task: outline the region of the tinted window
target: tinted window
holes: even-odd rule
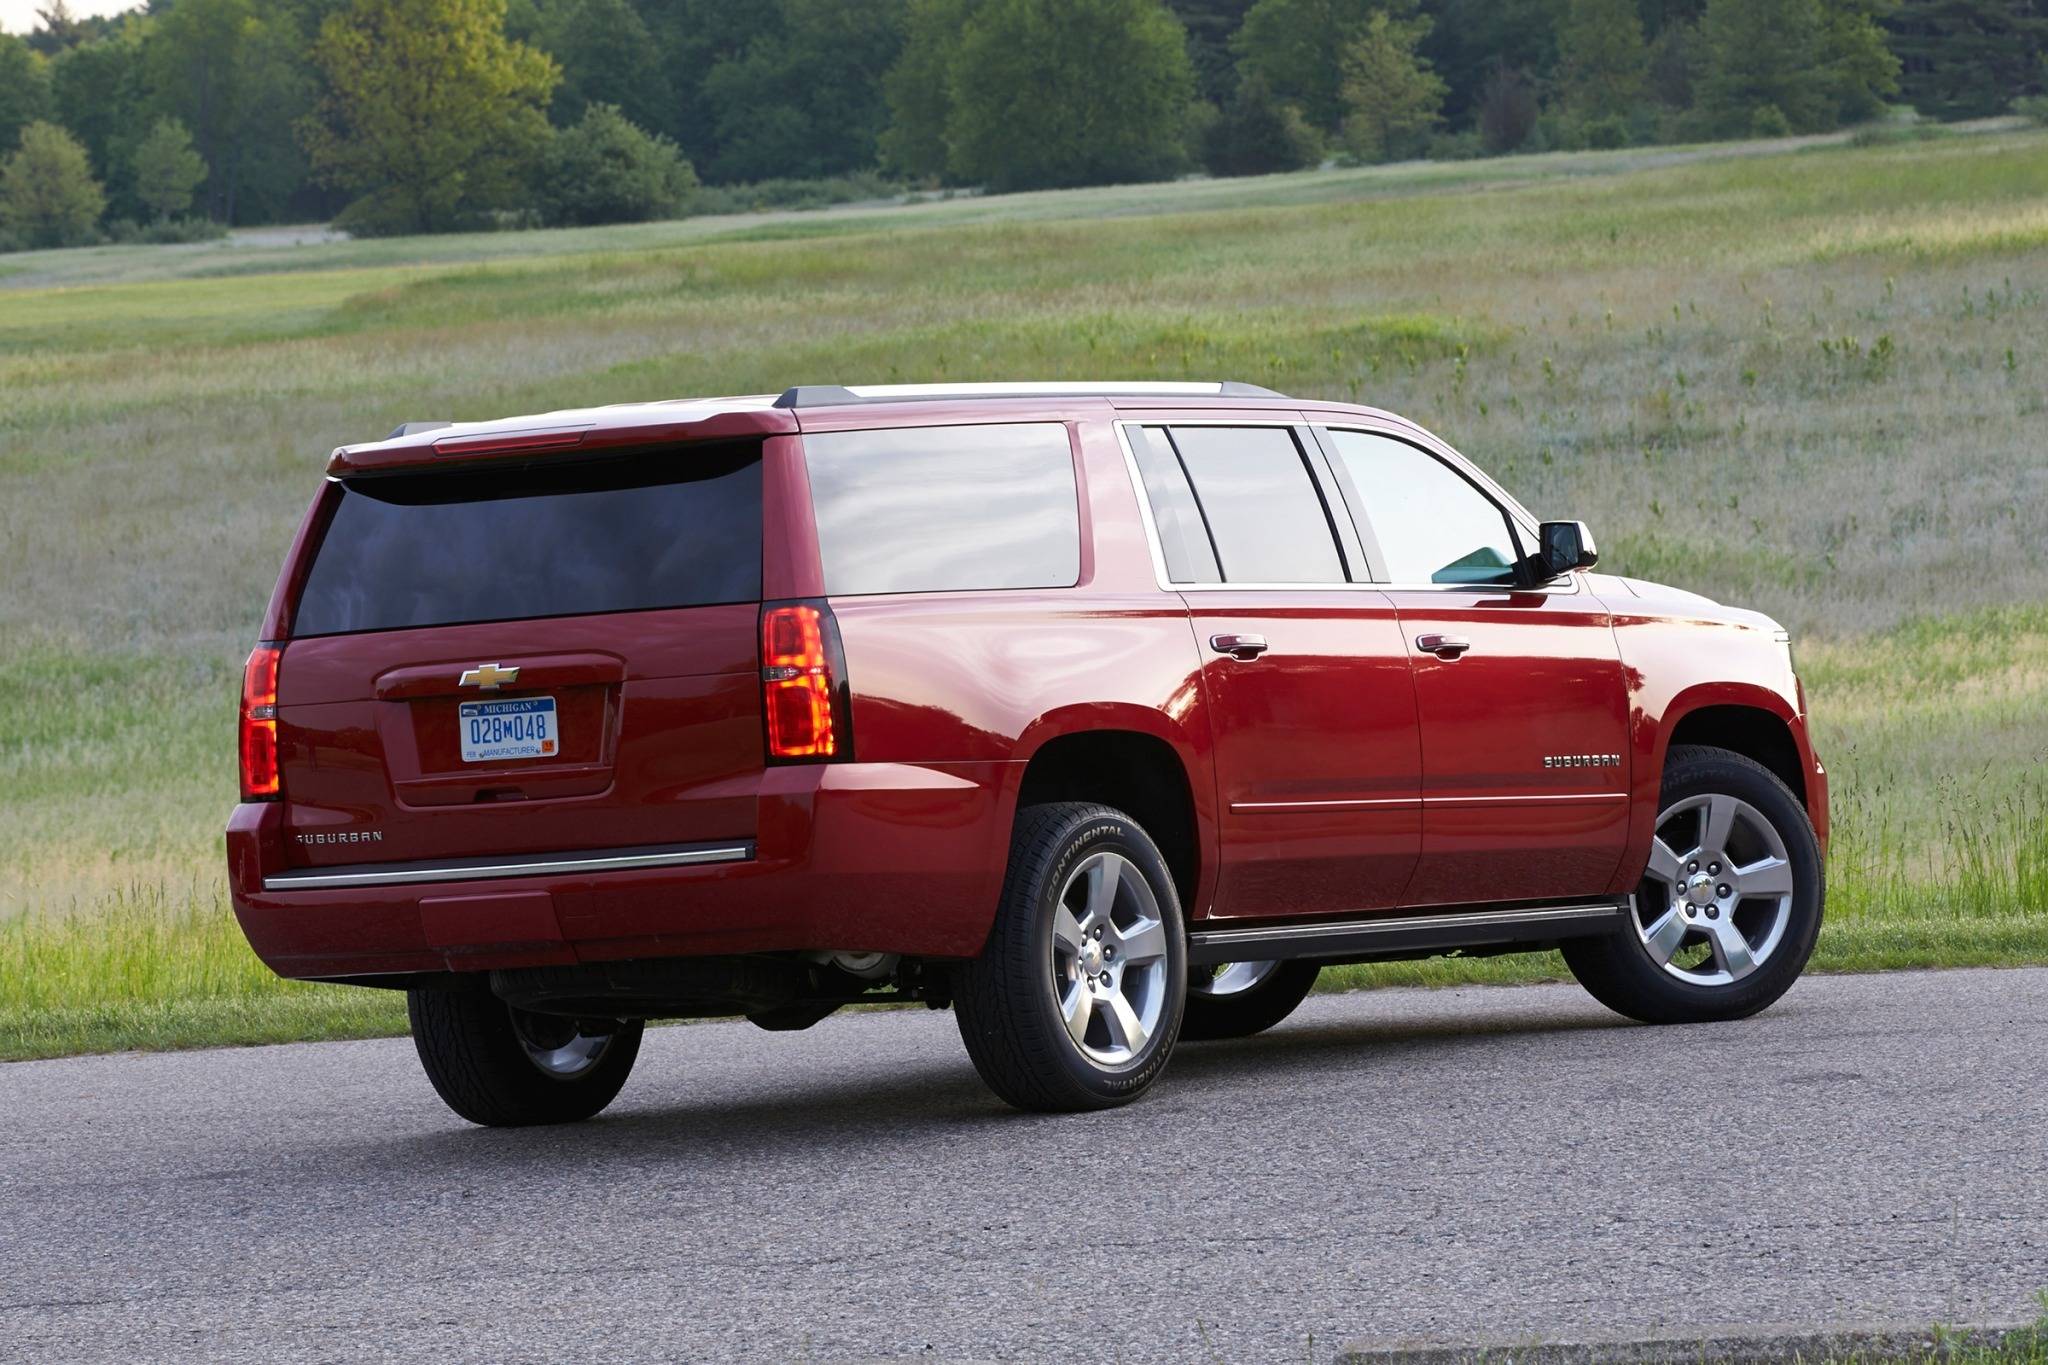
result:
[[[845,594],[1072,586],[1079,576],[1079,530],[1075,479],[1067,430],[1059,424],[1015,424],[839,432],[805,435],[804,445],[828,593]]]
[[[1165,431],[1160,428],[1127,428],[1128,435],[1157,530],[1170,581],[1177,583],[1206,583],[1222,581],[1216,554],[1186,475]]]
[[[1346,577],[1323,502],[1291,431],[1275,427],[1188,426],[1171,428],[1169,434],[1200,505],[1225,581],[1252,583],[1342,583]]]
[[[1398,584],[1504,584],[1514,582],[1513,565],[1517,557],[1504,510],[1448,465],[1418,448],[1389,437],[1353,431],[1327,432],[1342,468],[1352,482],[1380,546],[1386,581]]]
[[[758,448],[670,451],[658,455],[365,478],[346,482],[297,607],[295,635],[318,635],[491,620],[534,618],[759,600],[761,558],[761,486]]]

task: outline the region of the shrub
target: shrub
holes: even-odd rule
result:
[[[1751,136],[1762,138],[1776,138],[1789,136],[1793,129],[1786,114],[1775,104],[1761,104],[1752,111],[1750,123]]]
[[[2012,101],[2011,108],[2013,113],[2038,125],[2048,126],[2048,95],[2031,95],[2017,98]]]
[[[1450,161],[1476,159],[1486,154],[1486,149],[1479,133],[1472,131],[1455,133],[1438,133],[1429,138],[1424,151],[1425,156],[1431,160]]]
[[[1615,149],[1630,145],[1630,124],[1627,117],[1620,115],[1610,115],[1586,120],[1580,127],[1580,139],[1586,147],[1594,149]]]
[[[843,176],[812,179],[781,178],[749,183],[700,187],[690,197],[689,212],[694,215],[733,214],[779,210],[809,210],[847,203],[903,199],[905,187],[871,170]]]
[[[542,200],[547,221],[557,224],[592,224],[652,220],[679,215],[698,182],[693,169],[672,140],[637,129],[611,104],[591,104],[578,124],[556,135],[543,158]]]
[[[1203,165],[1217,176],[1253,175],[1294,170],[1317,164],[1322,158],[1322,139],[1297,106],[1278,100],[1262,79],[1249,75],[1240,81],[1236,94],[1205,131],[1202,148]]]
[[[105,206],[104,192],[92,175],[86,151],[68,132],[48,122],[30,123],[22,132],[19,146],[0,168],[0,225],[28,247],[59,247],[83,244],[93,239],[94,227]]]

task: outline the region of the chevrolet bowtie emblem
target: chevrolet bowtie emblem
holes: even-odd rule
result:
[[[520,671],[519,667],[503,668],[494,662],[466,670],[461,676],[459,686],[475,686],[485,690],[495,690],[504,685],[516,682]]]

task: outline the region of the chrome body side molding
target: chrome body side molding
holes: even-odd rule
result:
[[[475,880],[548,875],[569,875],[746,861],[755,855],[751,841],[719,844],[668,845],[531,855],[472,858],[423,863],[348,864],[331,867],[299,869],[264,878],[265,891],[309,890]]]

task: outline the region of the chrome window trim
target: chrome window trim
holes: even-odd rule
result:
[[[970,397],[1065,397],[1069,396],[1140,397],[1225,397],[1225,384],[1221,381],[1001,381],[984,383],[949,383],[845,385],[846,392],[863,399]]]
[[[1117,418],[1113,424],[1129,482],[1137,501],[1158,588],[1170,592],[1263,591],[1314,592],[1360,591],[1375,592],[1495,593],[1500,592],[1575,595],[1583,590],[1576,572],[1558,581],[1534,587],[1503,584],[1455,584],[1378,582],[1208,583],[1177,583],[1170,578],[1156,521],[1128,433],[1128,427],[1187,426],[1275,427],[1290,430],[1321,425],[1330,430],[1350,430],[1406,441],[1441,459],[1444,453],[1417,440],[1414,435],[1392,427],[1380,428],[1363,419],[1341,423],[1316,423],[1313,419],[1177,418],[1157,416],[1145,418]],[[1453,466],[1470,475],[1482,494],[1499,503],[1534,540],[1537,525],[1526,510],[1482,473],[1451,451]]]
[[[338,865],[332,868],[305,869],[263,878],[264,891],[307,890],[493,879],[567,873],[586,873],[747,861],[755,856],[752,843],[601,851],[584,854],[550,854],[438,864]]]

